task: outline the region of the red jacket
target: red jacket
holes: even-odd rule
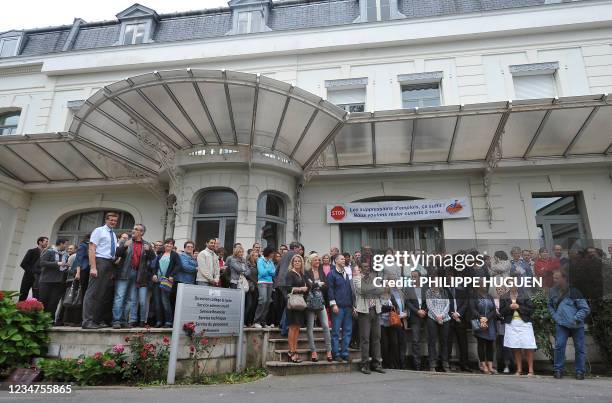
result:
[[[539,258],[535,260],[534,268],[535,276],[542,277],[543,287],[547,288],[551,288],[553,285],[553,272],[561,267],[560,260],[556,258],[552,258],[544,259]]]

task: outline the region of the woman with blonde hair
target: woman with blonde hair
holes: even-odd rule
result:
[[[246,277],[250,276],[250,270],[247,264],[247,261],[244,256],[244,248],[240,245],[236,245],[233,251],[232,257],[229,263],[229,268],[231,272],[230,283],[229,287],[235,289],[239,288],[239,284],[246,288],[246,284],[247,282]],[[243,291],[247,292],[249,290],[243,288]],[[241,280],[241,276],[245,276],[243,280]]]
[[[333,359],[331,349],[331,338],[327,313],[326,308],[328,307],[327,292],[327,279],[324,273],[320,258],[317,253],[312,253],[307,260],[304,276],[308,289],[307,298],[317,299],[321,306],[319,310],[313,310],[307,309],[306,314],[307,330],[310,353],[311,353],[311,361],[317,362],[318,358],[314,340],[314,332],[315,318],[318,318],[323,331],[326,349],[327,361],[331,362]]]
[[[285,284],[290,294],[305,294],[308,290],[304,277],[304,260],[301,255],[296,254],[290,259],[288,270],[285,279]],[[297,352],[297,347],[300,328],[304,323],[305,314],[303,310],[294,310],[287,307],[288,340],[289,348],[288,356],[289,360],[294,363],[300,363],[301,361]]]

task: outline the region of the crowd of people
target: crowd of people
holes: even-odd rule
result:
[[[131,234],[115,234],[118,215],[110,211],[105,217],[105,225],[97,228],[78,245],[69,245],[65,239],[59,239],[50,247],[48,237],[40,237],[35,248],[28,250],[21,264],[24,272],[19,299],[26,299],[31,291],[55,318],[55,325],[78,326],[88,329],[154,326],[170,328],[173,324],[176,291],[179,283],[240,289],[245,293],[244,326],[277,327],[288,337],[290,363],[300,363],[297,345],[301,328],[306,327],[311,361],[319,361],[313,329],[322,328],[327,361],[348,362],[350,350],[360,350],[362,373],[385,372],[385,368],[451,371],[450,358],[456,341],[458,362],[457,371],[471,371],[468,360],[468,334],[476,338],[480,371],[485,374],[508,373],[534,375],[534,352],[537,347],[532,322],[534,290],[516,286],[492,288],[483,286],[419,287],[421,277],[448,278],[467,276],[482,278],[505,277],[540,277],[548,299],[548,309],[556,325],[554,365],[555,377],[563,377],[566,341],[572,336],[576,354],[575,367],[577,379],[584,379],[585,363],[584,323],[590,312],[588,299],[602,296],[594,270],[609,269],[610,261],[601,249],[572,250],[568,256],[558,244],[551,255],[545,248],[535,251],[512,248],[509,257],[503,250],[484,257],[484,265],[476,265],[460,271],[452,267],[391,265],[378,272],[372,269],[374,253],[368,245],[351,254],[332,247],[328,252],[306,251],[301,243],[262,248],[256,241],[249,249],[237,242],[227,253],[216,238],[207,240],[205,248],[197,252],[194,241],[185,241],[180,250],[173,239],[145,242],[146,226],[135,223]],[[411,287],[379,287],[376,277],[392,280],[407,276],[415,281]],[[68,290],[77,290],[81,303],[64,304]],[[421,341],[426,341],[428,362],[422,363]],[[477,255],[477,250],[456,252]],[[582,275],[574,275],[577,267]],[[394,254],[389,248],[384,254]]]

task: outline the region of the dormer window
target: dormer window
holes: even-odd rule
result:
[[[0,57],[10,57],[15,56],[19,54],[20,46],[23,36],[23,31],[9,31],[0,34]]]
[[[259,32],[260,24],[263,17],[260,11],[248,11],[246,12],[238,12],[238,34],[245,34],[253,32]]]
[[[367,0],[367,22],[390,20],[390,0]]]
[[[398,2],[400,0],[359,0],[359,4],[360,14],[358,18],[354,20],[355,23],[386,21],[406,18],[406,16],[399,11]]]
[[[225,35],[246,34],[271,31],[267,24],[271,4],[271,0],[230,0],[228,4],[232,13],[232,27]]]
[[[153,10],[138,4],[135,4],[116,15],[121,24],[119,38],[115,45],[133,45],[153,42],[152,36],[159,18],[158,14]]]
[[[126,45],[140,44],[144,42],[146,27],[146,23],[137,23],[133,24],[126,24],[125,29],[123,40],[123,44]]]
[[[16,54],[19,37],[11,37],[5,38],[0,39],[0,57],[6,57],[15,56]]]

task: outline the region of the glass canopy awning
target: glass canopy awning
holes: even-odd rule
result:
[[[612,108],[606,95],[598,95],[452,106],[348,114],[341,109],[317,96],[286,83],[258,75],[226,71],[188,69],[154,72],[132,77],[106,86],[89,98],[76,114],[67,133],[0,136],[0,175],[22,184],[105,180],[123,178],[155,178],[168,167],[168,155],[206,160],[206,147],[232,148],[232,162],[240,161],[239,155],[252,153],[245,161],[261,163],[261,158],[251,158],[254,150],[270,159],[291,164],[295,175],[310,170],[331,174],[342,169],[393,166],[407,167],[431,164],[483,166],[494,154],[498,160],[519,161],[544,158],[568,161],[577,156],[595,156],[612,161]]]
[[[612,151],[612,106],[608,102],[607,95],[589,95],[587,96],[488,103],[457,106],[448,106],[351,114],[348,120],[325,151],[323,169],[334,169],[349,167],[451,163],[486,161],[498,147],[500,159],[527,159],[584,155],[609,155]]]

